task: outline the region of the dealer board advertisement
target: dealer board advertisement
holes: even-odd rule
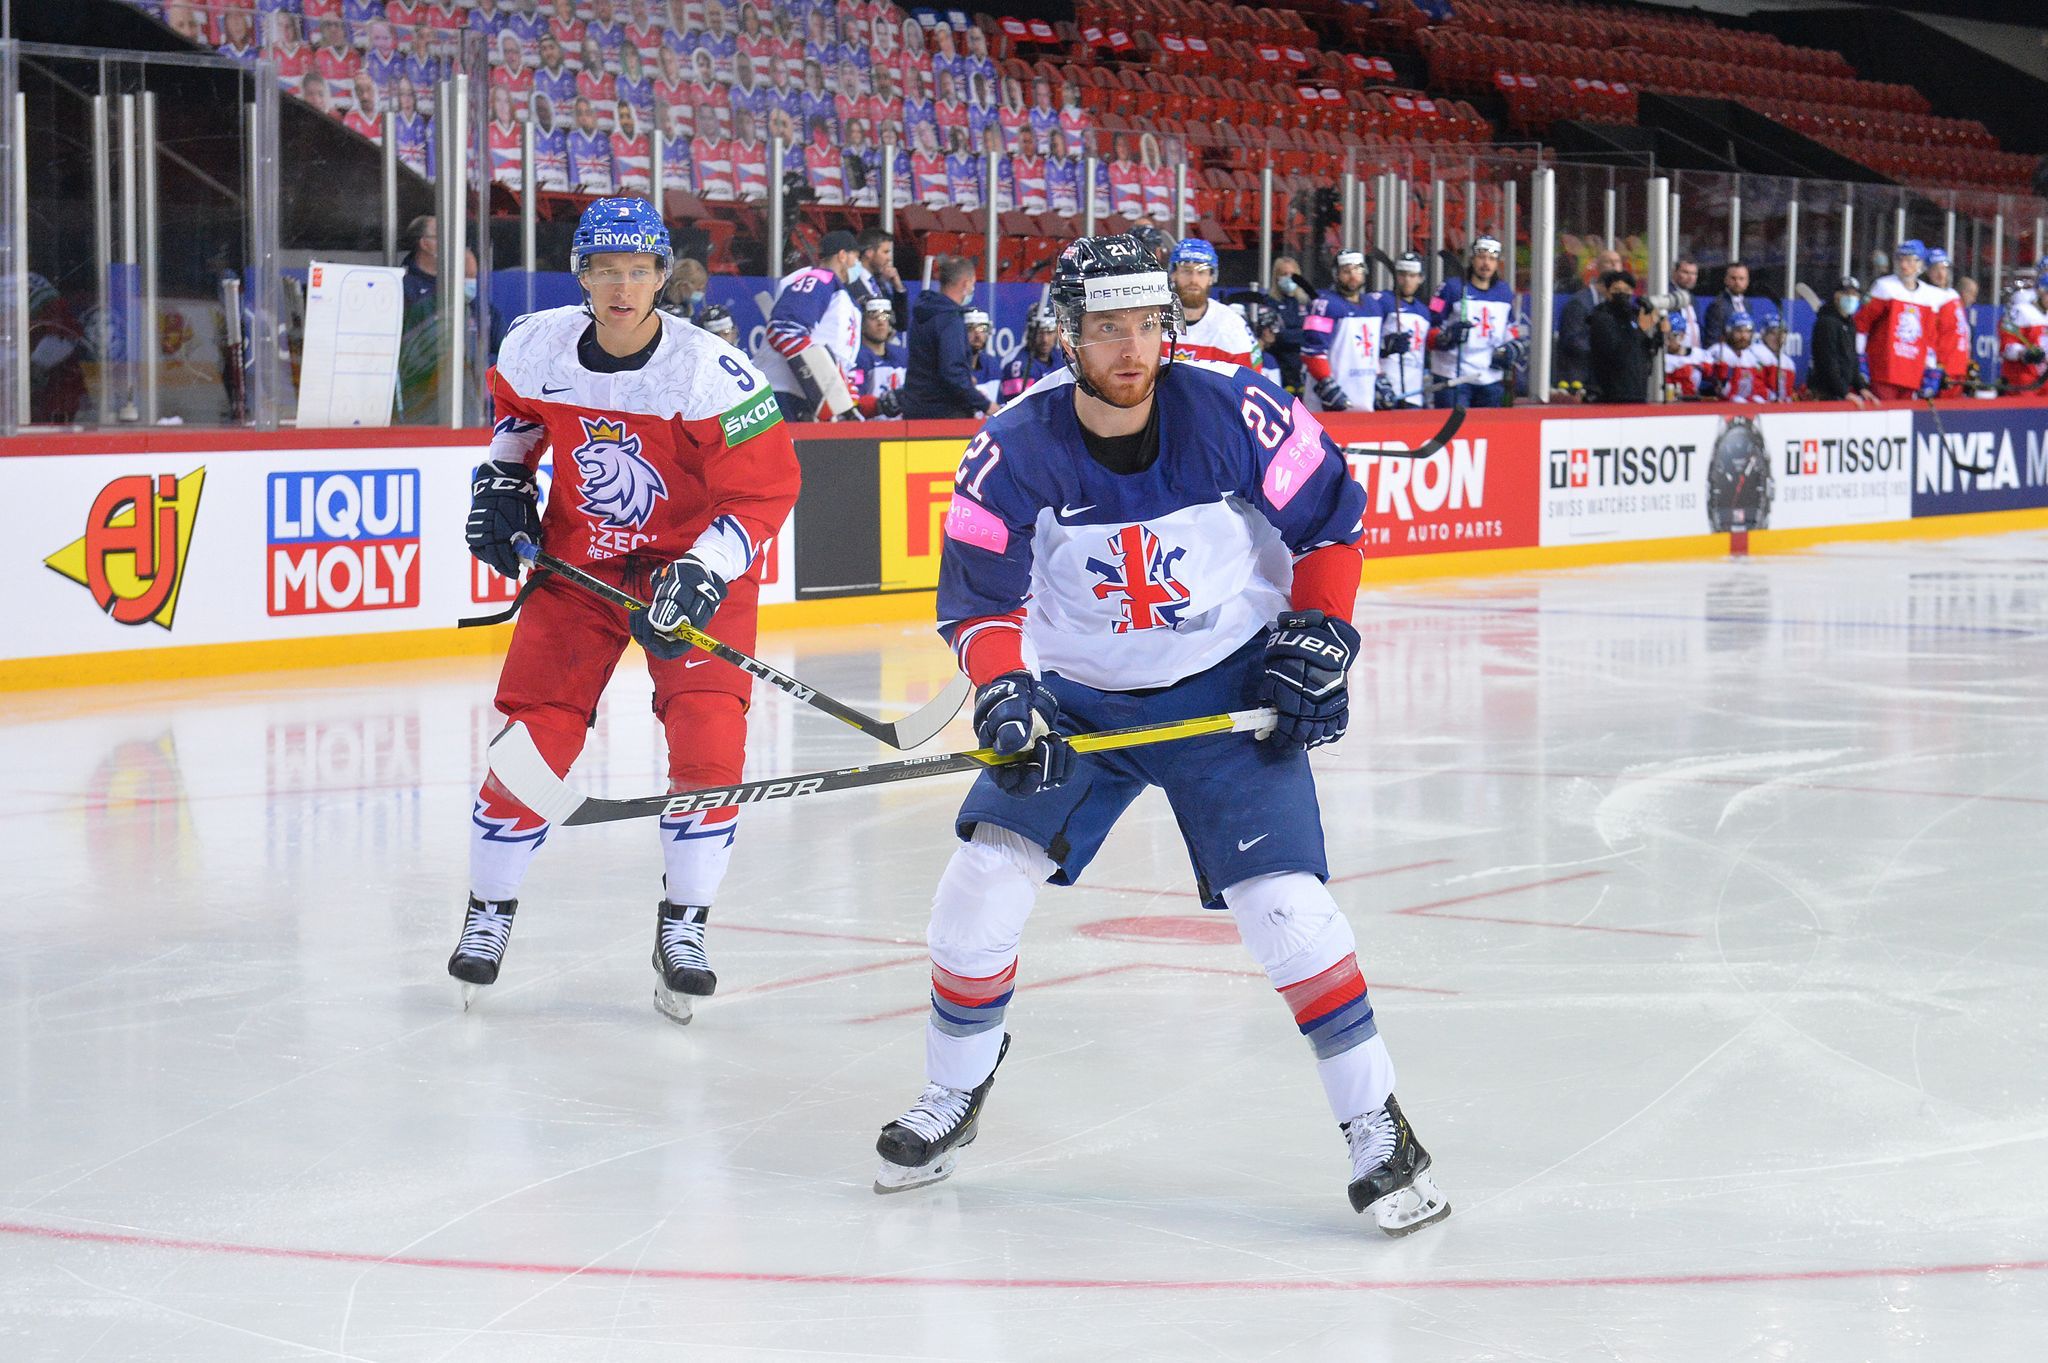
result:
[[[457,446],[0,458],[0,535],[8,548],[0,582],[11,604],[0,659],[441,628],[509,603],[517,588],[472,558],[462,537],[475,450]],[[794,601],[794,526],[763,548],[763,603]]]
[[[2048,406],[2027,405],[1972,406],[1944,404],[1938,419],[1923,408],[1912,413],[1912,514],[1917,517],[2048,507]]]
[[[1796,410],[1764,414],[1756,423],[1769,458],[1769,486],[1754,528],[1802,528],[1904,521],[1913,515],[1911,478],[1913,414],[1905,410],[1805,413]]]
[[[1422,444],[1442,422],[1434,413],[1421,421],[1392,414],[1369,420],[1325,414],[1326,429],[1342,445],[1350,470],[1368,494],[1362,545],[1368,558],[1534,546],[1539,540],[1539,509],[1535,477],[1537,422],[1501,423],[1489,429],[1472,428],[1426,459],[1411,458],[1407,452]],[[1371,432],[1367,438],[1356,438],[1354,431]]]
[[[1725,422],[1717,416],[1701,414],[1670,417],[1621,417],[1541,421],[1540,543],[1545,546],[1614,542],[1706,534],[1712,529],[1708,507],[1708,475]]]

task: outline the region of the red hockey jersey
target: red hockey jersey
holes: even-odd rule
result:
[[[578,341],[592,320],[579,305],[532,313],[513,324],[488,379],[496,416],[490,457],[536,467],[544,451],[554,450],[554,473],[542,521],[547,550],[576,566],[631,555],[666,561],[692,552],[729,582],[750,570],[770,537],[778,534],[796,499],[800,476],[793,446],[768,381],[743,355],[690,323],[662,313],[661,343],[643,369],[610,374],[587,370],[578,360]]]
[[[1866,357],[1872,381],[1918,389],[1928,368],[1940,368],[1959,379],[1967,370],[1966,342],[1960,333],[1960,311],[1951,292],[1920,281],[1910,290],[1896,275],[1887,275],[1873,284],[1868,300],[1855,316],[1859,350]]]

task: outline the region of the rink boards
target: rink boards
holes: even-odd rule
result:
[[[417,431],[255,433],[182,431],[27,437],[0,443],[0,591],[10,626],[0,637],[0,688],[76,684],[498,650],[503,629],[453,630],[455,620],[503,608],[514,588],[470,558],[461,535],[481,433]],[[1437,413],[1325,414],[1324,421],[1368,493],[1366,580],[1713,554],[1793,548],[1821,540],[2048,524],[2048,403],[1948,403],[1937,416],[1921,403],[1865,411],[1834,403],[1777,409],[1716,405],[1625,415],[1536,407],[1472,413],[1450,447],[1423,461],[1401,457],[1439,427]],[[797,426],[805,488],[794,515],[759,563],[769,626],[928,616],[954,470],[975,422]]]

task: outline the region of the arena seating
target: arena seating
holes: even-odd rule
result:
[[[519,191],[518,127],[547,95],[538,211],[572,216],[593,193],[646,187],[656,123],[668,137],[665,212],[711,236],[712,269],[736,269],[736,252],[757,250],[765,227],[767,133],[785,136],[788,167],[811,187],[794,226],[809,234],[876,221],[882,130],[895,131],[899,230],[930,250],[985,250],[988,147],[995,138],[1005,277],[1031,277],[1080,226],[1073,156],[1085,144],[1102,157],[1097,216],[1173,218],[1173,166],[1187,165],[1188,215],[1227,249],[1243,245],[1258,220],[1259,171],[1271,165],[1280,202],[1353,169],[1427,176],[1431,157],[1466,149],[1513,162],[1529,153],[1500,145],[1473,98],[1506,115],[1507,133],[1539,138],[1560,119],[1633,123],[1642,91],[1735,99],[1885,174],[1921,185],[2024,191],[2034,158],[2003,153],[1981,123],[1937,117],[1913,88],[1861,80],[1842,55],[1717,26],[1704,17],[1549,0],[1307,0],[1285,9],[1203,0],[1079,0],[1071,23],[900,7],[885,0],[542,0],[535,15],[507,0],[486,17],[472,0],[261,0],[136,0],[192,40],[252,60],[263,43],[287,87],[373,141],[383,137],[382,109],[396,110],[400,158],[431,175],[433,88],[459,43],[491,63],[493,172],[509,208]],[[561,49],[561,67],[537,71],[550,37]],[[1427,89],[1400,83],[1426,69]],[[742,107],[756,136],[739,136]]]

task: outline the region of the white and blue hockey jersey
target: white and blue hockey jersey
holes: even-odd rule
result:
[[[1375,296],[1381,308],[1381,342],[1397,331],[1409,337],[1409,350],[1397,355],[1382,355],[1380,359],[1381,374],[1385,377],[1398,406],[1429,406],[1424,390],[1428,335],[1434,320],[1429,301],[1421,294],[1403,303],[1394,292],[1388,291]]]
[[[805,389],[790,366],[790,357],[813,344],[823,345],[842,374],[853,374],[860,341],[861,319],[859,306],[832,271],[819,267],[809,267],[789,273],[780,283],[763,340],[751,358],[777,392],[800,396]]]
[[[977,681],[968,653],[1011,635],[1026,664],[1105,691],[1167,686],[1219,663],[1290,607],[1296,560],[1324,547],[1357,543],[1366,499],[1333,441],[1300,402],[1252,370],[1176,362],[1162,369],[1157,389],[1159,457],[1145,470],[1119,475],[1095,461],[1084,442],[1070,385],[1051,375],[995,415],[965,450],[945,524],[938,594],[940,628]],[[1356,591],[1358,559],[1349,549],[1349,591]]]
[[[1317,377],[1321,361],[1327,361],[1330,376],[1342,390],[1352,410],[1367,411],[1374,406],[1375,385],[1380,365],[1381,309],[1376,296],[1367,293],[1352,301],[1333,290],[1318,294],[1303,322],[1302,356],[1311,373]],[[1311,387],[1307,397],[1313,411],[1323,410]]]
[[[1463,379],[1473,384],[1488,385],[1503,382],[1503,372],[1494,365],[1494,352],[1514,337],[1512,318],[1516,297],[1499,278],[1483,288],[1460,276],[1445,281],[1432,305],[1438,327],[1463,320],[1471,324],[1462,344],[1451,350],[1430,349],[1430,372],[1441,379]]]

